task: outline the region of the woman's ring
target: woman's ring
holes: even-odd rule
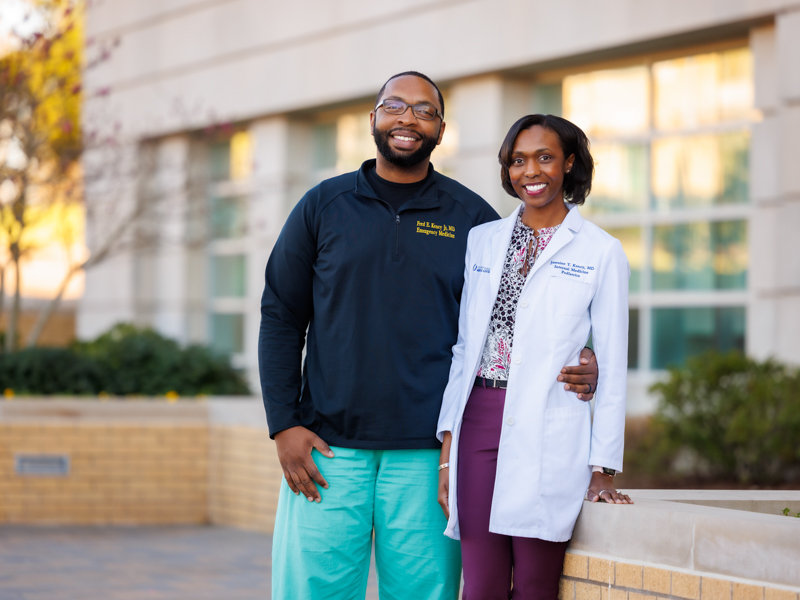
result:
[[[609,493],[610,497],[611,496],[611,492],[605,489],[603,489],[598,493],[598,497],[601,497],[603,492]]]

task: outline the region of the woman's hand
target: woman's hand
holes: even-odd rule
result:
[[[438,475],[439,481],[437,499],[447,519],[450,517],[449,504],[449,466],[438,470]],[[451,432],[444,432],[439,464],[442,465],[449,463],[450,449],[452,438]]]
[[[593,472],[586,498],[592,502],[596,502],[601,501],[609,503],[622,504],[632,504],[634,503],[629,496],[618,492],[614,486],[613,477],[600,472]]]

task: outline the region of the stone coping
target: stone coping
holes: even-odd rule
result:
[[[105,400],[94,398],[56,397],[46,399],[26,397],[19,397],[12,400],[0,400],[0,423],[59,424],[80,424],[158,422],[197,424],[214,424],[247,426],[266,429],[266,420],[262,400],[257,397],[232,396],[227,397],[183,398],[171,401],[162,397],[152,398],[109,398]]]
[[[635,501],[635,505],[618,505],[585,502],[570,545],[570,551],[686,570],[692,572],[800,588],[800,519],[776,514],[765,514],[678,501],[678,497],[701,499],[707,493],[719,502],[757,502],[756,498],[765,492],[731,491],[627,490]],[[770,495],[770,502],[799,503],[800,492],[780,491]]]
[[[800,490],[741,490],[737,491],[723,490],[636,490],[637,498],[669,501],[752,512],[773,515],[782,515],[783,509],[788,508],[795,513],[800,513]]]

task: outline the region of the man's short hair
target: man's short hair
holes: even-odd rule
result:
[[[386,87],[390,81],[403,76],[412,76],[420,78],[430,83],[437,91],[441,110],[442,117],[444,116],[445,108],[442,93],[434,81],[427,76],[417,71],[408,71],[396,74],[389,78],[383,85],[377,95],[374,105],[377,106],[381,100]]]

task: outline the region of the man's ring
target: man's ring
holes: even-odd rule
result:
[[[587,383],[587,384],[589,387],[589,391],[586,393],[592,393],[592,387],[591,383]]]

